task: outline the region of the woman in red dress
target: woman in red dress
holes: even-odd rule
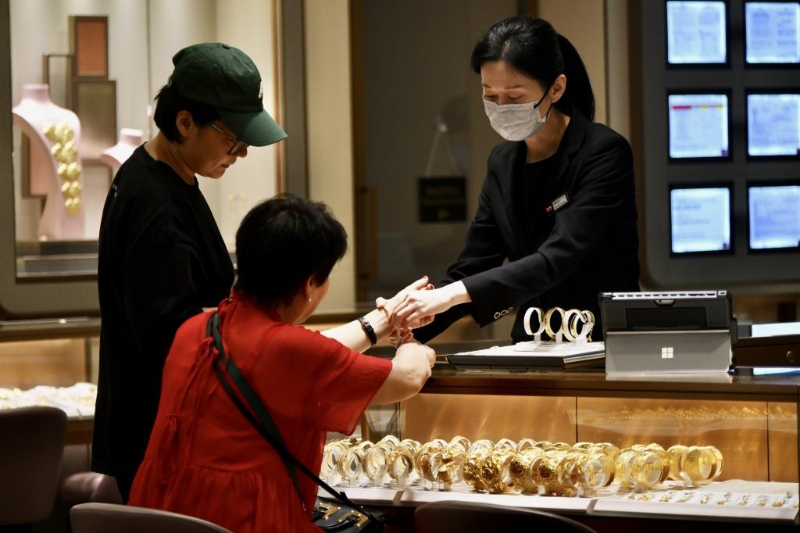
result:
[[[375,309],[357,321],[320,333],[301,327],[328,292],[330,271],[346,252],[346,232],[325,205],[285,195],[259,204],[246,216],[236,235],[238,278],[230,297],[219,305],[220,327],[226,353],[232,357],[271,415],[291,453],[313,471],[319,471],[327,432],[353,433],[367,406],[396,402],[418,393],[428,377],[435,358],[433,350],[412,340],[408,330],[391,361],[361,354],[376,340],[394,333],[386,312]],[[221,386],[212,364],[217,352],[206,332],[209,312],[188,319],[178,331],[165,365],[159,410],[145,457],[135,479],[129,504],[161,509],[206,519],[238,533],[319,531],[309,520],[318,487],[304,475],[298,475],[303,499],[302,503],[281,458],[236,407]],[[427,286],[425,277],[395,296],[387,307],[401,298],[402,292]]]

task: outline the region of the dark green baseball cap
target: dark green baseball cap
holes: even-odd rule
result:
[[[168,83],[179,96],[211,106],[239,140],[253,146],[267,146],[283,139],[288,136],[263,107],[263,81],[253,61],[241,50],[223,43],[201,43],[184,48],[173,56],[174,69]]]

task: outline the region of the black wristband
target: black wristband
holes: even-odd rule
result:
[[[378,343],[377,336],[374,329],[367,319],[363,316],[358,318],[358,322],[360,323],[361,327],[367,336],[372,346]]]

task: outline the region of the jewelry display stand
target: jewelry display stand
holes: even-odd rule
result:
[[[121,128],[119,136],[119,142],[115,145],[103,151],[100,156],[100,160],[105,164],[111,168],[115,175],[121,164],[127,160],[130,156],[144,141],[144,135],[143,131],[137,129]]]
[[[22,100],[12,110],[13,122],[29,140],[29,172],[30,194],[44,197],[44,205],[39,221],[37,233],[40,241],[53,240],[80,240],[84,238],[84,213],[81,204],[82,190],[80,149],[81,127],[78,117],[74,112],[54,104],[50,99],[49,84],[25,84],[22,89]]]

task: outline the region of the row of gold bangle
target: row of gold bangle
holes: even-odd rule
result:
[[[334,484],[352,486],[385,485],[402,487],[421,483],[435,489],[446,490],[453,484],[464,482],[476,491],[495,493],[518,492],[543,495],[580,496],[590,495],[618,480],[621,491],[646,491],[667,480],[679,481],[688,487],[708,483],[720,476],[723,465],[723,456],[714,446],[692,446],[676,445],[666,449],[655,443],[644,445],[639,444],[621,450],[611,443],[580,442],[575,444],[524,439],[517,442],[504,438],[496,442],[486,439],[472,441],[460,435],[448,441],[437,439],[424,443],[410,439],[400,440],[392,435],[375,442],[343,439],[329,442],[324,449],[321,476]]]
[[[546,333],[550,338],[559,342],[563,337],[572,343],[591,341],[591,335],[596,319],[592,311],[573,309],[566,310],[560,307],[554,307],[545,311],[537,307],[531,307],[523,314],[523,325],[526,333],[538,340],[542,333]],[[538,325],[535,329],[530,323],[534,313],[537,317]],[[557,314],[559,318],[555,322],[557,329],[554,325],[553,319]]]

